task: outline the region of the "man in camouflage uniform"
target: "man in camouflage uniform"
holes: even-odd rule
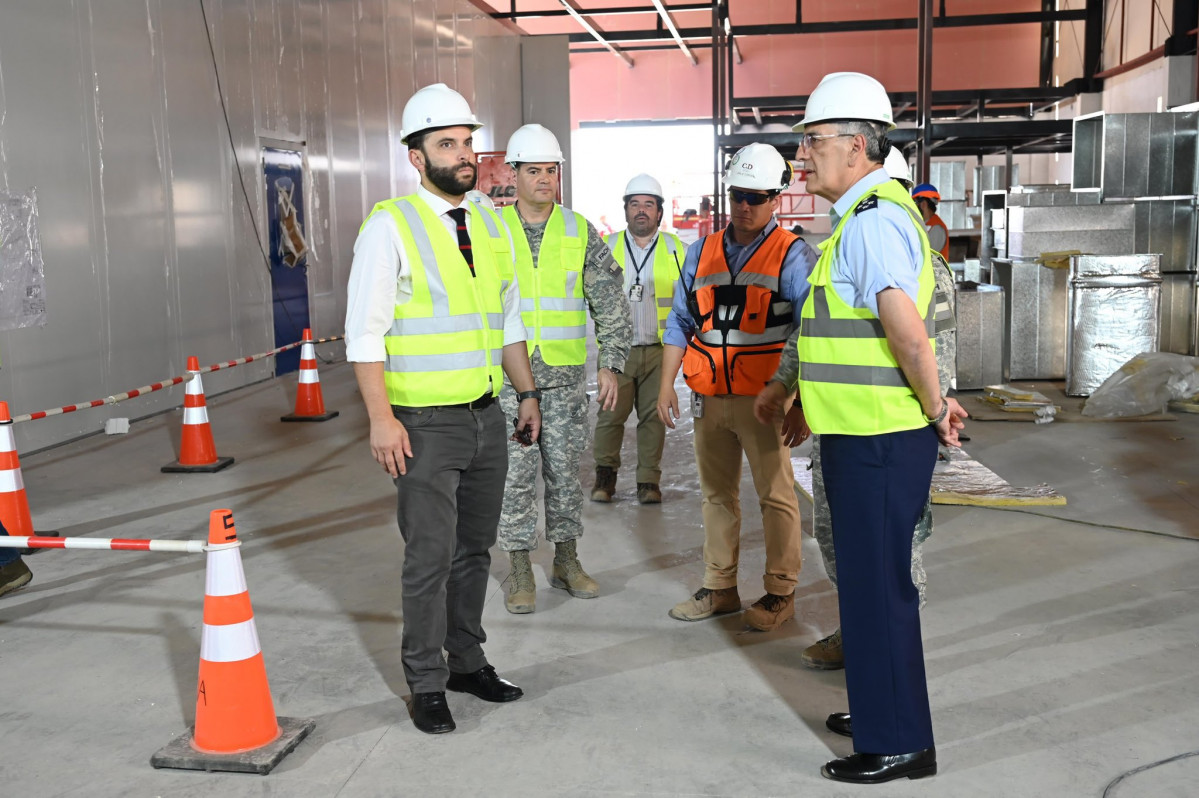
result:
[[[939,252],[932,251],[932,259],[936,284],[935,333],[936,355],[941,391],[944,396],[956,386],[956,347],[955,290],[952,272]],[[820,450],[820,436],[812,436],[813,443],[810,466],[813,486],[813,535],[819,546],[827,575],[835,589],[837,585],[836,564],[831,519],[825,492]],[[933,533],[933,521],[930,501],[913,532],[911,575],[918,592],[920,609],[926,605],[926,574],[923,562],[923,544]],[[840,628],[802,652],[802,663],[811,668],[825,670],[844,668]],[[789,342],[774,381],[787,385],[794,384],[798,374],[798,350],[795,339]],[[910,181],[901,176],[908,169],[901,156],[902,174],[889,156],[886,166],[889,174],[910,190]]]
[[[614,407],[618,393],[616,374],[622,371],[632,343],[631,314],[623,288],[623,274],[596,228],[578,213],[554,203],[562,155],[553,133],[538,125],[527,125],[515,132],[509,142],[507,161],[517,170],[517,202],[502,212],[513,236],[531,365],[541,396],[542,427],[539,440],[528,446],[510,440],[508,472],[498,537],[501,550],[508,552],[513,566],[507,584],[506,608],[515,615],[534,612],[536,587],[529,557],[537,542],[536,480],[539,461],[545,486],[545,537],[556,546],[551,583],[578,598],[596,598],[599,586],[583,569],[577,557],[577,540],[582,534],[583,493],[579,478],[580,457],[589,440],[585,363],[586,309],[590,312],[598,341],[597,399],[604,410]],[[518,404],[515,390],[506,382],[499,396],[503,413],[513,417]],[[581,291],[576,287],[581,270]]]

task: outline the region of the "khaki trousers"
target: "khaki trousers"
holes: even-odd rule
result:
[[[694,420],[694,442],[701,490],[703,495],[702,512],[705,529],[704,560],[706,565],[703,586],[714,590],[736,586],[741,522],[739,492],[742,470],[742,451],[749,463],[762,514],[766,553],[765,590],[774,595],[790,595],[795,591],[801,562],[799,513],[789,449],[782,443],[780,419],[769,427],[758,422],[753,413],[754,397],[725,395],[705,398],[704,416]]]
[[[636,482],[660,484],[661,478],[660,464],[665,438],[665,427],[657,415],[657,407],[663,347],[659,345],[632,346],[623,374],[617,375],[619,392],[615,408],[610,411],[600,410],[597,417],[594,440],[594,458],[597,467],[607,467],[618,471],[621,465],[620,452],[622,446],[626,421],[635,406],[638,420],[636,431],[638,458],[636,476]]]

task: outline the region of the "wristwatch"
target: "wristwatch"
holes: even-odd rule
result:
[[[542,394],[540,390],[535,389],[530,391],[518,392],[517,396],[518,401],[522,402],[527,399],[534,399],[540,402],[542,398]]]
[[[616,375],[620,375],[623,373],[622,369],[614,366],[607,367],[609,371]]]
[[[930,426],[937,426],[944,420],[949,411],[947,398],[943,396],[942,399],[942,408],[936,417],[930,417],[926,415],[925,418]]]

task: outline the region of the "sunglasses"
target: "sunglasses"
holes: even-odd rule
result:
[[[765,194],[752,193],[743,191],[736,189],[729,189],[729,196],[733,204],[745,203],[754,206],[762,205],[772,198],[773,195],[769,193]]]

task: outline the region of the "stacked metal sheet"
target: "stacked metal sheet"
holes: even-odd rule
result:
[[[955,309],[956,321],[956,387],[960,390],[981,389],[987,385],[1006,381],[1003,359],[1004,347],[1004,293],[1002,287],[965,281],[957,288]]]
[[[1065,344],[1069,270],[1060,268],[1051,268],[1031,260],[997,259],[992,260],[992,282],[1004,289],[1005,322],[1004,359],[1008,380],[1064,379],[1066,371]]]
[[[1071,257],[1068,319],[1066,393],[1073,396],[1088,396],[1127,361],[1139,354],[1158,351],[1161,292],[1160,256],[1152,254],[1099,257],[1088,255]]]

